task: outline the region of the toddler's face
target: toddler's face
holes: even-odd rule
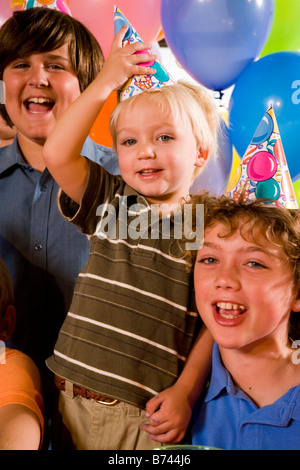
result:
[[[138,100],[130,109],[125,108],[120,114],[116,128],[116,142],[120,171],[123,178],[128,184],[141,194],[143,194],[150,203],[160,204],[165,203],[171,205],[178,202],[180,198],[188,194],[191,183],[194,166],[202,166],[206,163],[200,152],[190,124],[188,120],[176,119],[168,109],[163,112],[158,110],[156,105],[148,101],[145,93],[142,99]]]
[[[255,241],[251,240],[247,241],[242,237],[239,229],[227,237],[220,238],[219,235],[226,233],[224,225],[218,221],[215,225],[206,229],[203,248],[198,251],[194,271],[197,308],[200,315],[221,348],[227,348],[231,349],[252,347],[258,344],[262,347],[273,341],[281,342],[283,338],[287,338],[289,318],[291,310],[296,311],[300,309],[300,304],[295,291],[294,284],[293,269],[283,249],[269,241],[257,231]]]

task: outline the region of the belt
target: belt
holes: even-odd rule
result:
[[[73,384],[73,392],[74,396],[80,396],[87,399],[93,399],[97,401],[98,403],[110,406],[114,405],[118,403],[118,400],[104,396],[103,396],[85,388],[75,384]],[[55,384],[58,389],[58,390],[65,391],[65,379],[55,375]]]

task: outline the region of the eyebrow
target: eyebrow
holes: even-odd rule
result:
[[[258,245],[252,245],[246,248],[242,248],[238,250],[237,251],[241,253],[249,253],[260,252],[265,254],[271,257],[273,257],[275,256],[273,252],[265,248]],[[222,250],[223,250],[223,247],[222,247],[218,244],[211,242],[206,242],[204,241],[203,247],[205,246],[211,248]]]
[[[47,57],[52,60],[62,60],[68,62],[70,62],[70,58],[68,57],[62,56],[64,55],[54,54],[48,54]]]

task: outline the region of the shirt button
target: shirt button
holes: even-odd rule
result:
[[[44,184],[42,184],[40,188],[42,192],[45,192],[47,190],[47,186]]]
[[[37,251],[41,251],[42,249],[42,244],[38,244],[34,246],[34,250]]]

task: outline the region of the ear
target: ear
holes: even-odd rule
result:
[[[208,160],[209,152],[209,150],[208,149],[204,149],[200,147],[199,146],[198,151],[196,156],[196,160],[194,164],[196,167],[200,167],[200,168],[205,166]]]
[[[0,320],[0,340],[4,341],[4,342],[8,340],[12,334],[15,326],[16,320],[16,313],[15,308],[13,305],[9,305],[6,310],[2,316]]]
[[[295,312],[299,312],[300,310],[300,288],[296,296],[296,297],[293,302],[291,310]]]

